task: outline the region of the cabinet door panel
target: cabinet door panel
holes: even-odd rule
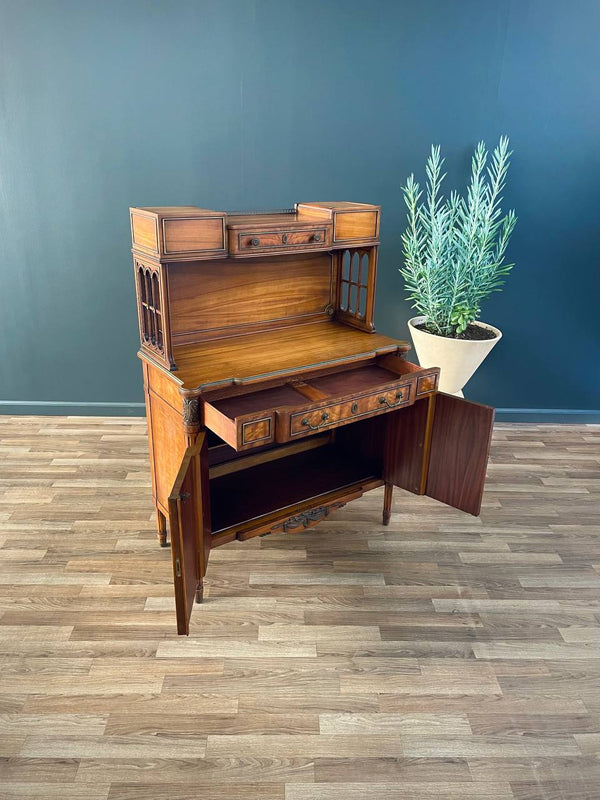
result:
[[[186,450],[176,479],[168,500],[177,624],[179,634],[189,634],[189,622],[197,589],[201,584],[203,579],[207,554],[205,550],[206,540],[205,531],[208,497],[205,489],[207,477],[207,446],[205,433],[200,433],[195,444]]]
[[[479,515],[485,479],[494,417],[494,408],[474,403],[449,395],[439,393],[435,399],[435,407],[425,494],[446,504],[475,515]]]
[[[386,415],[385,449],[384,462],[384,481],[417,494],[424,494],[425,484],[427,464],[427,442],[428,418],[431,414],[433,400],[422,399],[416,401],[413,405]]]

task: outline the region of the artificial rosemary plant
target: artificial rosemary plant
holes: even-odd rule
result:
[[[405,268],[400,270],[404,278],[408,297],[420,314],[426,317],[426,328],[430,333],[453,338],[459,337],[479,315],[481,302],[494,291],[499,291],[513,265],[503,263],[506,249],[517,219],[513,210],[502,216],[501,201],[511,154],[508,137],[501,137],[488,166],[488,152],[483,141],[478,144],[473,155],[470,181],[465,199],[453,191],[447,199],[440,194],[440,187],[446,175],[441,173],[444,160],[440,156],[440,147],[432,146],[426,165],[426,200],[420,202],[423,193],[412,173],[402,190],[408,210],[408,225],[402,237]]]

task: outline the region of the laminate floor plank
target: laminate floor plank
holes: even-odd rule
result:
[[[598,786],[584,781],[575,775],[568,786],[568,794],[564,794],[564,785],[560,782],[552,781],[540,782],[536,781],[511,783],[511,789],[516,800],[598,800]]]
[[[432,783],[424,782],[412,783],[405,782],[401,783],[374,783],[365,785],[364,783],[316,783],[312,785],[300,784],[287,784],[286,789],[285,800],[365,800],[369,798],[376,800],[457,800],[513,800],[514,796],[508,783],[483,784],[467,783],[450,783],[446,782]]]
[[[74,782],[70,783],[34,782],[3,782],[2,789],[2,800],[17,800],[21,799],[34,800],[83,800],[107,800],[111,784]]]
[[[93,758],[74,762],[78,767],[76,779],[87,783],[97,781],[115,783],[130,783],[142,785],[146,792],[146,797],[152,797],[156,786],[170,789],[173,784],[184,784],[196,791],[199,785],[233,784],[294,783],[306,782],[312,784],[314,780],[314,759],[305,757],[274,757],[263,754],[256,758],[229,756],[214,758],[159,758],[145,759]]]
[[[421,759],[409,758],[366,758],[315,758],[315,783],[381,783],[404,782],[446,784],[451,782],[463,783],[473,781],[468,762],[464,759],[425,758]]]
[[[152,800],[197,800],[201,798],[205,800],[251,800],[285,800],[285,785],[273,783],[225,784],[217,784],[211,783],[197,784],[193,787],[185,785],[158,786],[152,785],[152,788],[143,784],[139,785],[122,783],[112,783],[108,800],[147,800],[151,796]]]
[[[227,544],[211,555],[203,604],[194,607],[189,638],[175,635],[171,551],[157,547],[144,418],[0,416],[0,797],[76,800],[402,800],[600,800],[600,426],[496,424],[481,517],[474,518],[426,498],[395,489],[391,525],[380,526],[382,490],[376,490],[336,512],[315,529]]]

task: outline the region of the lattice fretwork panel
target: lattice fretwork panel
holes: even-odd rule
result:
[[[341,259],[340,294],[340,310],[349,314],[360,320],[365,320],[367,312],[367,305],[369,282],[370,260],[369,251],[358,249],[348,249],[343,252]]]
[[[164,330],[161,306],[160,286],[158,273],[140,262],[136,262],[136,273],[138,285],[138,292],[140,307],[140,334],[142,343],[164,354]]]

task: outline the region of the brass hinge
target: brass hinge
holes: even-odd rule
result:
[[[181,577],[182,573],[181,572],[181,566],[180,559],[176,557],[175,564],[175,569],[176,575],[177,577]]]

